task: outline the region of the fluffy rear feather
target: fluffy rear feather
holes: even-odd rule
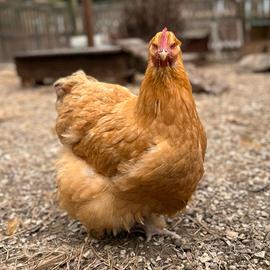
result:
[[[65,209],[73,217],[80,220],[88,229],[92,233],[95,235],[101,235],[105,232],[112,232],[115,234],[122,229],[129,230],[135,222],[143,222],[142,212],[142,206],[138,204],[128,204],[117,196],[117,191],[112,181],[105,177],[94,172],[86,162],[76,156],[69,150],[65,149],[62,153],[60,158],[57,163],[58,174],[57,178],[58,196],[60,202],[60,206]]]

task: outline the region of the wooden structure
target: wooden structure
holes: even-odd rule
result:
[[[110,46],[112,47],[100,48],[96,48],[92,47],[82,50],[67,49],[47,50],[17,54],[15,57],[17,72],[21,79],[23,85],[31,85],[37,83],[51,82],[62,76],[66,76],[80,69],[84,70],[88,74],[95,77],[100,80],[111,82],[125,83],[131,80],[133,75],[133,71],[130,66],[130,58],[127,53],[117,46]]]
[[[0,0],[0,61],[7,61],[12,59],[15,52],[20,51],[28,51],[40,49],[60,48],[69,47],[69,37],[75,33],[74,25],[71,22],[69,11],[66,5],[61,3],[51,4],[35,4],[30,2],[14,1],[7,1],[1,2]]]
[[[49,1],[45,4],[28,1],[18,1],[0,0],[0,62],[6,61],[10,61],[15,53],[19,51],[30,51],[40,49],[63,48],[70,48],[70,42],[69,41],[71,36],[83,34],[85,33],[83,10],[81,6],[77,6],[76,11],[76,16],[70,16],[70,9],[67,2]],[[243,43],[269,37],[270,19],[270,0],[247,0],[238,2],[234,0],[184,0],[182,8],[179,12],[184,19],[186,27],[189,31],[209,31],[210,35],[209,44],[211,49],[216,50],[237,49],[241,47]],[[107,34],[111,37],[117,37],[117,32],[120,21],[123,6],[120,1],[104,1],[93,5],[93,33],[103,33]],[[237,3],[242,3],[242,5],[237,5]]]
[[[88,32],[90,37],[95,32],[108,32],[108,30],[115,32],[117,28],[121,11],[121,5],[117,4],[109,4],[103,3],[93,5],[93,18],[88,20],[87,29],[84,20],[84,13],[82,7],[78,6],[77,10],[76,19],[70,15],[70,8],[66,2],[48,1],[48,3],[41,3],[18,1],[0,0],[0,62],[11,61],[13,57],[17,52],[48,49],[63,48],[70,48],[70,38],[75,35],[80,35]],[[84,0],[89,6],[89,0]],[[88,9],[88,15],[92,13]],[[90,46],[93,42],[93,39],[89,44]],[[90,23],[92,20],[92,30]]]
[[[88,38],[88,48],[79,50],[71,49],[62,49],[40,50],[15,54],[15,60],[17,72],[21,79],[23,85],[27,85],[37,83],[51,82],[60,77],[69,75],[74,72],[81,69],[92,76],[100,80],[110,82],[126,83],[128,81],[132,78],[133,74],[132,70],[130,69],[129,60],[130,58],[127,53],[122,50],[121,47],[114,46],[100,47],[94,47],[92,17],[92,0],[83,0],[85,31]]]
[[[196,30],[187,30],[183,32],[181,36],[181,40],[183,41],[182,48],[183,52],[196,53],[204,53],[209,51],[209,46],[208,46],[210,39],[210,31],[206,29],[207,30],[203,29],[198,30],[194,29]]]

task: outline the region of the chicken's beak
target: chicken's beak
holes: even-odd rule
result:
[[[159,53],[159,55],[162,61],[163,61],[167,58],[168,52],[166,50],[162,49]]]

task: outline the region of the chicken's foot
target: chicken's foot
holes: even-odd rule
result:
[[[178,242],[181,238],[178,234],[165,228],[159,228],[155,226],[152,224],[145,224],[144,228],[146,236],[146,241],[149,242],[152,238],[153,236],[158,235],[162,235],[171,237],[174,240],[178,240]]]
[[[165,228],[166,226],[166,222],[164,217],[153,214],[151,216],[145,219],[143,223],[139,224],[136,225],[136,229],[137,228],[143,229],[146,235],[146,241],[149,242],[152,238],[153,236],[158,235],[168,236],[171,237],[173,241],[179,243],[181,239],[181,237],[176,233]]]

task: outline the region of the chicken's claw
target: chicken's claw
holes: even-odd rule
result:
[[[159,228],[152,226],[154,225],[148,224],[147,223],[144,228],[146,236],[146,242],[149,242],[152,238],[153,236],[158,235],[162,235],[171,237],[173,240],[177,240],[177,242],[181,240],[181,237],[176,233],[165,228]]]

